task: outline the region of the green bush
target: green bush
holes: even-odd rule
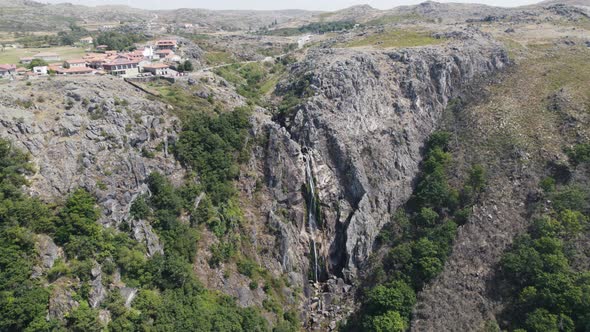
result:
[[[376,316],[369,318],[364,327],[367,331],[382,332],[402,332],[407,330],[408,326],[406,321],[398,312],[394,311],[387,311],[386,313]]]
[[[414,290],[408,284],[403,281],[398,280],[384,285],[379,285],[370,290],[367,295],[368,311],[372,315],[385,313],[389,311],[395,311],[402,314],[405,317],[409,317],[413,306],[416,301],[416,296]]]
[[[258,267],[258,266],[254,261],[247,259],[243,259],[238,262],[237,265],[238,272],[250,278],[252,278]]]
[[[544,191],[544,192],[549,193],[554,191],[556,186],[556,180],[552,177],[546,177],[541,181],[540,186]]]
[[[577,236],[587,228],[588,217],[580,211],[565,209],[565,202],[571,203],[571,197],[578,197],[578,194],[573,194],[571,186],[557,193],[562,199],[553,202],[553,207],[559,210],[543,215],[534,220],[528,234],[517,238],[512,248],[502,257],[501,266],[504,280],[511,295],[514,299],[506,310],[511,326],[525,328],[529,331],[583,331],[588,325],[590,304],[586,299],[590,283],[587,272],[579,272],[570,266],[570,256],[573,252],[565,240]]]
[[[576,144],[573,148],[567,149],[566,148],[566,152],[572,162],[575,164],[587,163],[590,162],[590,143],[586,143],[584,144]]]

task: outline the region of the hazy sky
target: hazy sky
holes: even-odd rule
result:
[[[110,4],[126,4],[134,7],[152,9],[171,9],[183,7],[196,8],[219,9],[254,9],[258,10],[291,9],[326,10],[334,10],[360,4],[368,4],[376,8],[383,9],[389,9],[400,5],[417,4],[424,0],[40,0],[40,2],[49,2],[53,3],[66,2],[77,4],[93,5]],[[541,0],[475,0],[471,1],[457,0],[450,1],[442,0],[438,2],[476,2],[499,6],[515,6],[535,3]]]

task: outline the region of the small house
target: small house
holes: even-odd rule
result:
[[[38,75],[47,75],[49,70],[48,66],[36,66],[34,67],[33,68],[33,74]]]
[[[156,48],[159,50],[167,49],[171,50],[175,50],[177,47],[177,41],[175,40],[158,40],[156,43]]]
[[[86,67],[71,67],[69,68],[64,68],[58,69],[57,68],[56,73],[60,75],[75,75],[92,74],[94,73],[94,69]]]
[[[160,50],[156,50],[154,53],[158,59],[163,59],[167,56],[175,53],[172,50],[168,49],[158,49]]]
[[[154,63],[152,64],[146,65],[143,67],[143,71],[151,73],[156,76],[168,75],[169,71],[169,66],[165,64],[161,63]]]
[[[72,68],[81,67],[83,68],[87,66],[86,60],[82,59],[73,59],[71,60],[66,60],[64,63],[64,67],[67,68]]]
[[[48,62],[53,61],[58,61],[61,59],[60,58],[59,54],[55,53],[47,52],[42,52],[33,56],[34,59],[38,59],[43,60]]]
[[[140,61],[136,60],[131,60],[127,58],[123,57],[119,57],[119,58],[103,64],[103,69],[109,74],[116,76],[126,76],[137,75],[139,72],[138,66]]]
[[[163,60],[164,62],[169,63],[178,63],[182,60],[180,56],[175,54],[168,54]]]
[[[79,42],[83,44],[93,44],[93,38],[89,36],[90,37],[85,37],[80,39]]]
[[[7,77],[15,74],[16,72],[16,66],[11,64],[2,64],[4,65],[0,65],[0,77]]]
[[[22,64],[27,65],[31,63],[34,58],[32,57],[23,57],[19,59],[19,62]]]

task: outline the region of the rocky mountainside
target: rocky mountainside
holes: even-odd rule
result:
[[[167,114],[165,105],[145,99],[145,94],[134,89],[123,81],[110,78],[85,78],[73,80],[66,78],[56,78],[51,80],[35,81],[30,86],[22,82],[18,85],[2,86],[0,134],[30,154],[33,162],[38,171],[31,179],[31,193],[46,200],[58,200],[79,187],[95,194],[103,211],[102,225],[106,227],[117,227],[128,221],[130,206],[137,196],[147,192],[146,179],[151,172],[157,171],[177,179],[183,177],[183,170],[167,150],[168,144],[174,142],[178,128],[177,120]],[[137,240],[145,242],[150,255],[161,251],[157,237],[148,225],[140,221],[132,225]]]
[[[305,207],[291,200],[306,182],[305,163],[310,162],[322,213],[322,228],[318,235],[308,234],[318,237],[320,255],[324,264],[321,268],[326,275],[336,275],[352,281],[370,255],[375,237],[385,222],[391,219],[391,214],[411,195],[411,184],[417,172],[421,149],[430,133],[435,129],[448,100],[456,95],[464,86],[504,68],[508,63],[507,55],[500,45],[483,35],[474,32],[466,31],[458,34],[463,37],[442,47],[431,47],[394,51],[379,51],[319,50],[311,53],[295,71],[294,76],[307,81],[313,96],[286,117],[285,124],[288,136],[275,129],[271,131],[267,161],[269,184],[278,203],[286,200],[286,209],[304,211]],[[303,232],[305,228],[303,215],[295,219]],[[286,254],[302,251],[286,249]],[[288,256],[289,263],[298,259]],[[299,152],[293,157],[293,147]],[[288,137],[292,143],[284,143]]]
[[[0,81],[0,241],[1,257],[16,257],[21,269],[0,258],[0,305],[0,330],[23,330],[40,326],[80,330],[133,328],[137,330],[292,331],[366,330],[371,331],[482,331],[513,330],[548,331],[551,324],[581,331],[587,319],[588,188],[590,83],[588,13],[581,3],[536,5],[511,9],[480,5],[428,3],[382,11],[364,5],[321,15],[300,11],[258,13],[191,11],[143,12],[134,18],[170,22],[197,18],[212,26],[247,30],[280,17],[279,27],[312,22],[323,24],[352,19],[364,25],[345,25],[319,32],[298,49],[285,47],[302,36],[216,33],[214,37],[185,33],[179,42],[194,45],[192,54],[212,66],[174,79],[132,83],[109,76],[47,77]],[[534,268],[562,281],[568,298],[547,295],[562,290],[544,278],[529,277],[525,269]],[[53,6],[23,1],[11,7],[66,8],[74,12],[77,6]],[[5,309],[14,307],[37,314],[31,318]],[[224,52],[238,54],[243,61],[227,60]],[[199,50],[207,39],[207,54]],[[28,300],[12,306],[14,298]]]

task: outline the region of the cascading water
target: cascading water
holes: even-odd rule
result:
[[[319,277],[318,256],[316,243],[315,238],[315,232],[317,228],[316,213],[317,209],[317,205],[315,191],[315,185],[311,165],[311,157],[307,156],[305,159],[306,163],[306,172],[308,195],[308,225],[312,246],[312,251],[314,263],[313,270],[314,282],[319,282]]]

